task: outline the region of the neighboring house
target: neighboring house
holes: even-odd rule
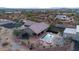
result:
[[[4,19],[0,19],[0,25],[4,25],[12,23],[13,24],[17,23],[15,22],[10,20]]]
[[[66,20],[70,20],[68,19],[70,18],[65,15],[58,15],[54,18],[57,19]]]
[[[39,23],[32,24],[29,28],[36,34],[39,34],[45,30],[49,27],[49,25],[43,22]]]
[[[75,27],[76,22],[75,21],[74,17],[73,16],[69,17],[65,15],[58,15],[55,17],[56,25],[54,26],[62,28],[70,28],[73,27],[71,28]]]
[[[75,28],[76,25],[74,24],[64,23],[66,24],[56,24],[55,26],[60,28],[64,28],[62,29],[67,28]]]
[[[76,40],[79,41],[79,25],[77,25],[76,34]]]
[[[67,28],[64,30],[63,36],[64,38],[73,37],[71,38],[75,39],[76,33],[76,29],[72,28]]]
[[[9,13],[9,14],[14,12],[6,12],[4,13]]]
[[[15,11],[12,13],[21,13],[21,11]]]
[[[79,41],[79,25],[77,25],[75,29],[71,28],[67,28],[64,30],[63,37],[66,38],[73,38],[71,39]]]
[[[65,15],[58,15],[55,17],[55,21],[59,21],[58,25],[59,24],[72,24],[70,25],[75,24],[75,20],[74,20],[73,16],[69,17]]]

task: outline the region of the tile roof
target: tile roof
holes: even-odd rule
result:
[[[32,24],[29,28],[31,29],[31,30],[37,34],[41,33],[43,31],[49,27],[49,25],[43,22],[39,23]]]

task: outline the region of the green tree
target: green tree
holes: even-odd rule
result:
[[[17,36],[21,35],[22,32],[19,30],[14,30],[13,33],[16,37]]]

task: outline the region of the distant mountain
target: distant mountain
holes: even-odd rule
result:
[[[13,12],[17,11],[26,12],[37,12],[42,11],[40,12],[50,11],[54,11],[67,12],[72,12],[79,13],[79,8],[65,8],[63,7],[59,8],[61,7],[48,8],[10,8],[0,7],[0,12]]]

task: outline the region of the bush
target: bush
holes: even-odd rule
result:
[[[15,36],[20,36],[22,32],[19,30],[14,30],[13,33]]]
[[[15,27],[19,27],[23,24],[21,23],[17,23],[16,22]]]
[[[13,33],[16,37],[20,38],[26,40],[24,39],[29,39],[30,35],[29,37],[29,34],[23,31],[19,30],[14,30]]]
[[[8,45],[10,44],[6,42],[2,44],[3,47]]]
[[[22,39],[29,39],[29,37],[30,37],[28,33],[22,33],[21,36]]]

